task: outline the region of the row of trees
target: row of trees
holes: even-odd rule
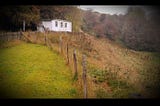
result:
[[[48,5],[50,6],[40,5],[21,5],[17,6],[1,6],[0,9],[0,29],[2,30],[17,31],[21,29],[23,25],[23,21],[25,21],[26,25],[26,29],[32,30],[36,30],[36,26],[40,23],[42,19],[64,19],[72,22],[73,26],[73,30],[74,32],[78,32],[82,29],[83,31],[91,34],[96,36],[97,37],[105,37],[111,40],[120,42],[120,43],[125,45],[130,48],[137,50],[139,50],[160,51],[160,46],[159,48],[160,40],[160,35],[159,37],[160,29],[159,12],[157,8],[154,9],[153,7],[149,8],[145,8],[144,6],[134,7],[130,7],[128,10],[127,14],[123,15],[117,15],[101,14],[97,12],[92,12],[92,10],[84,11],[80,10],[77,6],[56,6]]]
[[[20,30],[21,26],[22,27],[24,19],[25,21],[27,29],[28,28],[34,29],[35,25],[37,24],[40,18],[39,10],[38,6],[1,6],[0,9],[0,24],[1,22],[0,28],[4,30],[9,30],[13,31]]]
[[[160,15],[158,9],[157,11],[157,8],[150,7],[152,8],[140,6],[139,7],[134,6],[129,8],[127,14],[123,15],[117,15],[101,14],[96,12],[92,12],[91,10],[84,12],[83,23],[82,29],[87,32],[98,37],[106,37],[110,39],[110,40],[117,41],[126,46],[133,49],[138,50],[156,51],[160,51],[160,46],[159,48],[160,40],[160,35],[159,37],[160,29],[159,31],[160,26],[159,15]]]
[[[40,23],[42,19],[54,19],[56,18],[65,19],[73,22],[74,25],[73,30],[73,31],[77,31],[80,29],[81,21],[80,23],[81,19],[80,20],[81,16],[80,15],[81,11],[75,6],[55,6],[31,5],[23,6],[25,5],[20,5],[16,6],[1,6],[0,9],[0,29],[7,30],[16,31],[22,29],[23,23],[24,20],[26,24],[26,29],[35,30],[36,30],[36,26]]]
[[[142,8],[138,7],[134,8],[129,8],[128,13],[127,13],[125,18],[124,23],[121,34],[122,38],[122,39],[127,46],[133,49],[141,50],[158,51],[160,50],[159,46],[160,42],[160,35],[159,37],[160,32],[159,30],[160,26],[160,22],[158,18],[159,13],[157,12],[155,15],[155,11],[157,10],[149,10],[145,12],[145,10],[141,7]],[[151,11],[150,13],[148,12]]]

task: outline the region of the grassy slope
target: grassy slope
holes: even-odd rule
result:
[[[160,84],[159,85],[160,77],[160,55],[159,53],[149,52],[144,52],[131,50],[121,46],[113,42],[103,38],[99,38],[99,39],[89,35],[85,35],[85,38],[81,37],[80,36],[75,34],[66,36],[61,34],[64,39],[69,36],[70,49],[75,48],[78,50],[79,54],[81,54],[81,47],[86,48],[82,51],[87,55],[88,65],[88,89],[89,97],[97,97],[97,90],[101,89],[105,91],[100,90],[100,94],[104,95],[102,97],[123,97],[127,98],[129,95],[129,93],[137,95],[139,94],[143,97],[156,97],[159,90]],[[109,79],[105,80],[98,84],[94,82],[95,78],[93,78],[91,74],[94,70],[100,71],[96,73],[100,74],[103,72],[101,71],[108,71],[106,72],[111,74],[103,76],[108,77],[109,75],[113,75],[117,77],[110,77]],[[97,74],[96,77],[97,75],[96,79],[97,81],[98,75]],[[103,94],[106,92],[107,96]],[[65,42],[67,40],[63,40],[65,44]],[[103,75],[101,75],[102,79]],[[94,92],[95,94],[92,93]]]
[[[57,54],[50,51],[47,47],[34,44],[32,44],[22,43],[22,44],[7,48],[0,49],[0,85],[1,96],[11,97],[38,98],[73,98],[78,96],[77,90],[76,89],[73,85],[72,80],[72,75],[71,71],[65,64],[65,63],[64,59]]]
[[[90,62],[95,65],[99,68],[107,70],[117,74],[119,80],[123,80],[131,84],[136,90],[138,92],[145,97],[155,97],[157,94],[159,90],[160,84],[158,83],[160,80],[160,69],[160,55],[159,53],[143,52],[130,50],[125,48],[118,45],[113,42],[107,40],[101,39],[95,39],[95,37],[93,41],[92,39],[93,45],[93,46],[97,52],[99,53],[95,55],[91,55]],[[93,57],[98,57],[98,59],[97,59]]]
[[[86,54],[87,56],[87,68],[88,76],[87,74],[88,86],[88,97],[91,98],[98,98],[96,97],[106,98],[110,97],[111,98],[128,98],[130,94],[137,95],[142,95],[142,97],[155,97],[158,93],[160,85],[159,80],[160,82],[160,55],[159,53],[147,52],[143,52],[130,50],[124,47],[122,47],[113,42],[103,38],[96,38],[93,36],[87,35],[83,36],[84,34],[79,35],[74,33],[69,34],[69,33],[51,33],[47,34],[51,40],[52,44],[53,42],[54,49],[55,51],[59,51],[59,36],[62,36],[64,48],[64,50],[67,42],[69,43],[70,58],[71,58],[73,50],[74,49],[76,48],[78,56],[78,63],[79,82],[81,83],[81,78],[82,72],[80,66],[81,68],[81,56],[82,52]],[[83,89],[81,85],[81,84],[77,84],[77,86],[82,95],[81,89]],[[40,32],[36,34],[39,36]]]

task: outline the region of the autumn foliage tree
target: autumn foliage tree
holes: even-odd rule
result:
[[[156,20],[155,17],[158,17],[153,14],[151,14],[147,16],[146,11],[145,13],[144,8],[140,7],[131,7],[128,9],[128,13],[126,14],[124,24],[122,30],[122,35],[124,43],[130,48],[137,50],[157,51],[159,51],[160,49],[158,46],[158,43],[160,43],[159,31],[158,29],[160,28],[159,24],[160,26],[159,20]],[[150,18],[149,20],[149,16]]]
[[[28,6],[22,5],[15,6],[17,5],[13,6],[1,6],[0,9],[0,29],[13,31],[17,31],[21,29],[23,24],[23,21],[25,21],[26,25],[26,29],[35,30],[36,30],[36,26],[44,19],[61,19],[71,21],[73,25],[73,31],[75,32],[79,32],[81,27],[82,20],[81,11],[77,6],[64,6],[40,5],[26,5]]]
[[[159,37],[160,29],[159,31],[160,26],[159,15],[159,11],[156,10],[158,9],[153,9],[153,7],[149,8],[144,6],[132,6],[128,8],[128,10],[127,14],[123,15],[115,15],[117,14],[112,15],[106,14],[102,14],[88,10],[89,11],[84,12],[83,23],[82,29],[86,32],[96,36],[99,37],[105,37],[113,41],[115,41],[126,46],[127,47],[136,50],[158,51],[160,51],[160,46],[159,48],[160,40],[160,35]]]
[[[25,21],[26,25],[26,27],[28,27],[32,29],[36,29],[34,27],[38,22],[40,17],[39,10],[38,6],[29,5],[27,6],[20,5],[18,6],[1,6],[0,9],[0,15],[1,29],[5,29],[14,31],[19,30],[21,29],[19,28],[22,28],[23,21]]]

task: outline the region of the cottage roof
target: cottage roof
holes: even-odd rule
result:
[[[70,22],[70,21],[59,19],[42,19],[42,21],[50,21],[55,20],[59,21]]]
[[[51,21],[51,19],[40,19],[43,21]]]

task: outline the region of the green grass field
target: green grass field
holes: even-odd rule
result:
[[[0,95],[4,97],[15,98],[74,98],[78,97],[78,92],[76,88],[73,83],[73,78],[72,73],[68,66],[65,65],[65,60],[58,54],[51,51],[50,49],[45,46],[34,44],[28,44],[23,42],[18,45],[11,47],[6,48],[1,48],[0,51]]]
[[[60,33],[50,33],[49,32],[50,36],[47,35],[51,42],[53,48],[44,46],[37,44],[45,44],[41,40],[37,40],[35,36],[31,36],[31,43],[26,43],[19,41],[6,43],[4,42],[0,43],[0,96],[12,97],[21,98],[83,98],[83,90],[82,75],[81,58],[82,53],[86,54],[87,58],[87,88],[88,98],[155,98],[159,97],[160,81],[160,53],[137,51],[131,50],[120,46],[112,42],[105,39],[98,39],[91,36],[87,36],[84,41],[84,39],[78,36],[72,35],[66,36]],[[66,66],[66,57],[65,53],[60,53],[59,55],[59,35],[62,35],[63,41],[63,52],[65,52],[66,48],[66,43],[70,42],[69,43],[69,54],[70,64]],[[72,52],[76,48],[78,64],[78,79],[75,82],[73,72],[74,72],[73,61],[72,62],[73,57]],[[91,41],[91,44],[83,42],[88,42]],[[36,36],[40,36],[38,32]],[[38,43],[36,44],[30,44],[32,43]]]

